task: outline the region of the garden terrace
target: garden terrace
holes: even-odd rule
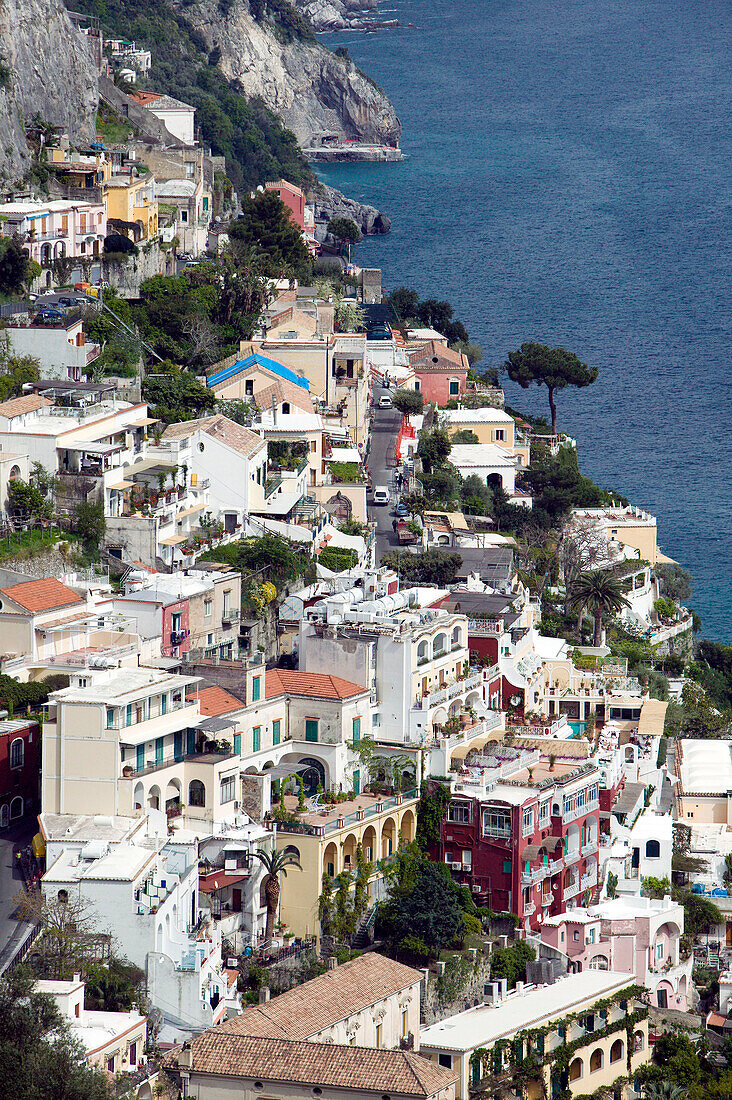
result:
[[[389,797],[378,795],[359,795],[349,800],[332,805],[326,803],[313,809],[309,809],[302,813],[297,813],[298,799],[293,796],[284,796],[285,808],[292,820],[286,821],[277,821],[277,832],[296,833],[317,836],[340,830],[356,822],[360,822],[417,799],[418,792],[414,789]]]

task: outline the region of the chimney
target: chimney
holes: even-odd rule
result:
[[[79,972],[75,972],[73,976],[73,981],[77,984],[81,982],[81,975]]]
[[[328,959],[328,971],[333,971],[337,968],[338,964],[338,959],[334,956],[330,956]]]
[[[270,988],[267,986],[262,986],[259,991],[259,1004],[264,1004],[270,1001]]]
[[[499,987],[499,982],[489,982],[484,985],[484,1003],[494,1005],[498,1003],[500,998]]]
[[[525,983],[522,981],[517,981],[515,987],[517,996],[523,993]]]
[[[192,1049],[191,1048],[190,1042],[186,1042],[178,1055],[178,1067],[184,1069],[192,1069],[193,1063]]]

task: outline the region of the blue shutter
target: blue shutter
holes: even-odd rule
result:
[[[145,766],[145,745],[143,744],[136,747],[136,770],[141,771]]]
[[[183,736],[182,732],[174,732],[174,757],[177,762],[183,759]]]
[[[158,737],[155,741],[155,762],[157,766],[162,765],[164,757],[164,737]]]

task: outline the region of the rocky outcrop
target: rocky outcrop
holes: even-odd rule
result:
[[[28,170],[31,154],[26,141],[25,127],[36,118],[45,123],[64,128],[73,140],[89,140],[94,134],[97,103],[97,69],[88,40],[72,24],[61,0],[0,0],[0,187],[11,185],[20,180]]]
[[[373,206],[362,204],[345,196],[336,189],[321,184],[309,197],[314,204],[316,221],[319,229],[318,237],[321,241],[325,236],[325,227],[330,218],[337,217],[350,218],[357,224],[364,235],[381,234],[389,233],[391,226],[390,219]]]
[[[226,77],[235,82],[248,97],[259,97],[294,133],[303,147],[318,143],[324,134],[337,135],[340,140],[358,139],[398,146],[401,127],[393,107],[383,91],[348,59],[339,57],[317,42],[279,35],[271,24],[253,19],[247,0],[233,0],[226,15],[210,0],[175,0],[181,14],[205,38],[208,49],[216,52],[219,66]]]
[[[377,11],[377,0],[295,0],[295,6],[309,18],[315,30],[319,32],[352,29],[363,29],[371,24],[370,14]]]

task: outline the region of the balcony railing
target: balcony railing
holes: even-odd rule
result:
[[[582,889],[581,881],[580,880],[564,888],[564,897],[565,901],[570,899],[578,895]]]
[[[580,882],[582,890],[595,887],[597,884],[597,869],[582,875]]]
[[[582,858],[582,853],[580,848],[565,852],[564,861],[565,866],[568,866],[576,862]]]
[[[536,910],[536,906],[533,902],[529,902],[524,905],[523,912],[524,916],[530,916],[534,914]]]
[[[583,845],[581,850],[583,856],[587,856],[596,853],[598,849],[598,844],[597,840],[591,840]]]
[[[413,789],[396,796],[381,799],[372,806],[366,806],[352,814],[337,816],[322,824],[317,824],[299,821],[283,822],[278,822],[278,831],[281,832],[320,836],[327,835],[335,831],[339,831],[348,826],[385,812],[417,797],[418,792]]]
[[[134,729],[160,717],[164,717],[172,714],[180,710],[193,708],[193,702],[186,700],[173,703],[164,710],[157,708],[148,713],[147,708],[144,708],[143,717],[138,720],[133,710],[133,721],[128,722],[123,708],[121,712],[121,716],[108,723],[105,728],[115,730]]]
[[[423,695],[420,704],[423,709],[428,709],[441,703],[445,703],[466,692],[480,688],[483,682],[482,672],[444,686],[429,695]]]
[[[135,778],[150,774],[177,764],[188,762],[199,764],[214,764],[232,759],[236,754],[232,753],[184,753],[169,755],[159,759],[147,760],[143,767],[139,768],[129,760],[122,763],[123,778]]]

